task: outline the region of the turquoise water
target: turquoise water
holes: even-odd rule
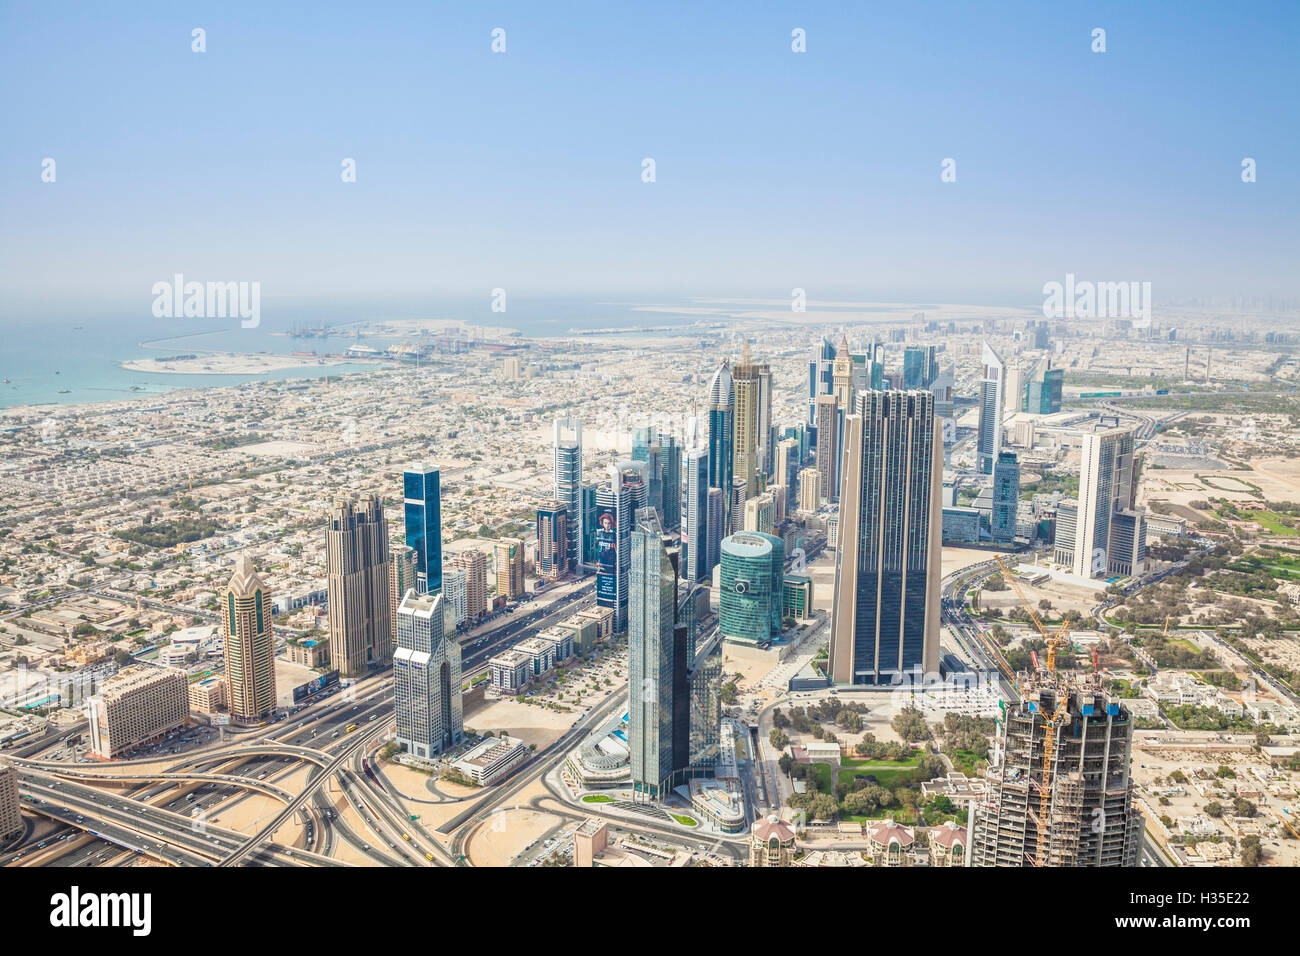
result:
[[[310,309],[298,308],[287,314],[264,304],[259,328],[242,329],[237,319],[223,320],[92,316],[46,318],[0,317],[0,379],[0,408],[18,405],[67,404],[120,400],[179,389],[230,385],[253,380],[314,378],[372,370],[380,366],[370,363],[313,366],[249,375],[184,375],[136,372],[121,368],[121,361],[203,351],[286,354],[294,351],[341,352],[353,343],[384,349],[399,341],[388,337],[370,340],[352,333],[319,338],[296,338],[283,334],[294,327],[343,326],[359,322],[420,318],[456,319],[471,324],[512,328],[529,337],[564,336],[573,328],[624,328],[695,323],[697,316],[634,312],[631,304],[574,301],[512,302],[508,313],[492,313],[485,302],[444,304],[441,308],[419,307],[364,311],[336,306]]]

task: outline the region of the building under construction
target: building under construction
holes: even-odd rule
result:
[[[1106,692],[1097,676],[1019,674],[1020,700],[1003,706],[997,750],[993,756],[987,800],[971,806],[969,824],[971,843],[970,866],[1135,866],[1144,823],[1135,805],[1129,767],[1133,721],[1122,701]]]

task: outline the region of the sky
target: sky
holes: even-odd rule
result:
[[[1300,294],[1300,5],[1169,3],[532,3],[0,3],[0,319],[44,309],[149,308],[152,284],[180,272],[188,279],[260,281],[264,301],[419,302],[490,296],[495,287],[526,296],[607,296],[632,301],[723,295],[782,299],[802,287],[810,299],[1036,305],[1049,280],[1151,281],[1154,298]],[[205,30],[206,53],[191,51],[193,28]],[[1242,183],[1241,162],[1255,159],[1256,182]],[[342,162],[355,159],[356,182],[342,182]],[[955,160],[956,182],[940,181],[944,160]],[[1105,53],[1092,52],[1094,28],[1105,29]],[[794,29],[805,31],[806,53],[791,51]],[[495,28],[505,30],[505,53],[492,52]],[[44,159],[55,160],[55,182],[42,182]],[[643,182],[644,159],[655,161],[655,182]]]

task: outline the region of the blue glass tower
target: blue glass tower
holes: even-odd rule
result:
[[[409,467],[404,474],[404,523],[406,544],[415,550],[417,587],[421,593],[440,593],[442,588],[442,568],[440,490],[440,476],[437,468],[421,464]]]

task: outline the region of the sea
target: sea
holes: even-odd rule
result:
[[[573,329],[630,329],[693,324],[702,318],[697,314],[635,311],[640,303],[566,299],[562,300],[510,301],[507,313],[493,313],[485,302],[446,302],[432,309],[426,304],[385,308],[329,306],[278,308],[264,302],[259,327],[243,329],[238,319],[155,318],[150,314],[18,315],[0,316],[0,406],[77,404],[119,400],[176,390],[230,385],[252,380],[315,378],[375,370],[375,364],[366,362],[284,369],[251,375],[192,375],[138,372],[121,367],[124,361],[175,354],[217,352],[288,354],[297,350],[339,354],[350,345],[367,345],[381,350],[402,341],[389,337],[369,339],[357,332],[356,326],[398,319],[447,319],[471,325],[514,329],[527,338],[563,337]],[[295,329],[323,327],[331,331],[326,337],[299,338],[288,334]]]

